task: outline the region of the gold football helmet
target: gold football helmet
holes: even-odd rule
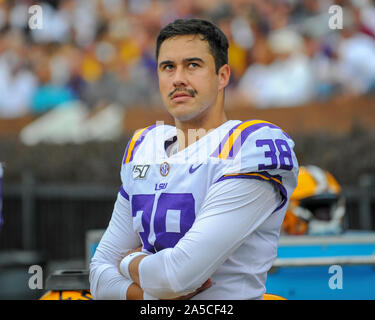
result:
[[[309,165],[300,167],[297,187],[291,196],[289,204],[282,227],[282,233],[292,235],[301,235],[305,234],[314,235],[320,235],[337,234],[343,232],[343,218],[345,214],[345,200],[341,192],[341,188],[339,184],[332,174],[316,166]]]
[[[49,291],[44,294],[39,300],[93,300],[93,298],[89,290],[72,290],[68,291],[60,290],[58,291]]]

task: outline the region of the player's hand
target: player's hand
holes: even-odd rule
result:
[[[202,285],[202,286],[193,292],[187,295],[171,299],[168,300],[187,300],[191,298],[202,291],[212,286],[212,282],[210,278]]]

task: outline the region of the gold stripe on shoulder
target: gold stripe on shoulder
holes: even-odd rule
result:
[[[249,121],[246,121],[241,124],[235,129],[233,131],[226,141],[219,155],[218,154],[218,158],[223,159],[227,159],[230,151],[232,148],[235,142],[241,134],[246,128],[248,128],[253,125],[261,123],[273,124],[270,122],[262,120],[253,120]]]
[[[151,126],[147,126],[149,127],[146,127],[137,131],[133,136],[128,149],[127,155],[125,161],[125,163],[128,163],[130,160],[131,155],[134,148],[134,146],[137,141],[144,131],[148,129]]]

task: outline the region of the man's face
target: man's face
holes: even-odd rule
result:
[[[161,45],[158,60],[158,68],[159,86],[163,102],[171,115],[175,118],[182,122],[191,120],[199,116],[208,108],[214,104],[216,100],[221,87],[219,77],[215,71],[215,61],[210,51],[208,41],[202,41],[200,36],[196,35],[184,35],[167,39]]]

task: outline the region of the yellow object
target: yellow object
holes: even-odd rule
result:
[[[230,65],[233,72],[237,78],[240,78],[246,70],[247,64],[247,50],[241,47],[234,42],[231,42],[231,43],[228,50],[228,57],[229,65]]]
[[[292,235],[315,234],[313,235],[334,234],[339,234],[342,230],[343,217],[345,213],[345,200],[341,193],[341,187],[331,173],[316,166],[310,165],[304,166],[299,167],[298,183],[296,188],[290,198],[289,204],[282,227],[282,233]]]
[[[136,62],[140,57],[142,53],[139,47],[135,41],[130,40],[123,43],[122,43],[120,51],[120,55],[123,61],[130,63]]]
[[[103,69],[102,71],[102,67],[100,64],[96,59],[91,56],[86,56],[83,61],[82,64],[82,75],[85,80],[89,82],[94,82],[98,80],[99,80],[102,75]]]
[[[295,190],[291,196],[291,200],[299,200],[319,194],[321,192],[328,192],[336,194],[340,193],[341,189],[338,183],[334,177],[327,171],[325,171],[315,166],[301,166],[299,170],[298,182],[297,186]],[[317,176],[320,175],[320,177]]]
[[[273,294],[265,293],[263,296],[263,300],[287,300],[287,299],[281,296]]]
[[[49,291],[43,295],[40,299],[41,300],[93,300],[93,298],[91,295],[89,290],[81,290],[65,291],[61,290],[59,291]]]

